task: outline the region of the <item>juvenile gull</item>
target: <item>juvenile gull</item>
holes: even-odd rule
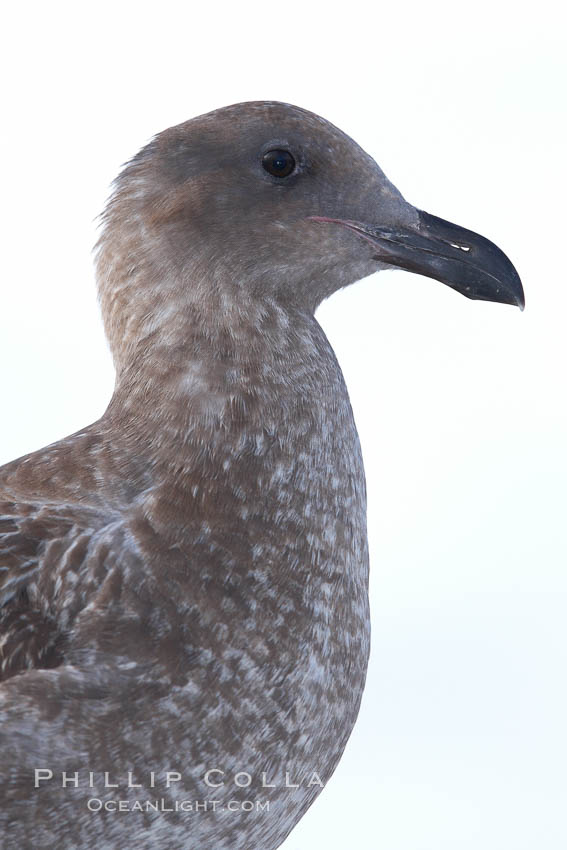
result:
[[[329,779],[343,751],[359,710],[369,652],[368,567],[364,474],[356,428],[340,368],[313,311],[335,291],[382,268],[396,266],[436,278],[469,297],[523,306],[522,284],[509,260],[489,240],[411,207],[355,142],[320,117],[286,103],[256,102],[231,106],[176,126],[156,136],[120,173],[106,211],[97,253],[97,276],[104,322],[116,366],[116,388],[101,420],[69,437],[0,469],[1,825],[6,847],[275,850]],[[129,814],[113,812],[118,800],[139,801]],[[195,814],[186,803],[220,801]]]

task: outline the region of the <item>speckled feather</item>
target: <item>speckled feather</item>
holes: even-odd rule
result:
[[[100,422],[0,469],[1,668],[0,711],[1,823],[6,847],[126,847],[275,850],[320,791],[320,785],[272,789],[270,813],[108,815],[85,809],[93,789],[33,788],[33,768],[126,772],[182,769],[185,788],[168,793],[201,800],[208,790],[196,779],[207,768],[250,772],[256,784],[263,771],[282,782],[286,770],[302,781],[315,770],[325,784],[339,760],[358,713],[369,653],[368,570],[364,473],[357,434],[340,367],[313,313],[323,297],[379,268],[370,248],[354,233],[308,221],[312,214],[357,219],[371,206],[390,220],[411,221],[414,213],[374,163],[352,140],[318,117],[294,107],[270,102],[238,105],[193,120],[160,134],[135,157],[116,181],[97,251],[98,282],[105,325],[117,368],[115,395]],[[261,150],[284,145],[295,150],[306,178],[284,188],[260,168]],[[253,788],[215,788],[217,799],[250,799]],[[97,791],[98,798],[117,796],[115,791]]]

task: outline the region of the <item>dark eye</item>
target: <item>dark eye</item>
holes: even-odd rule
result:
[[[289,151],[277,149],[266,152],[262,159],[263,168],[269,173],[274,176],[282,178],[286,177],[291,174],[295,167],[295,160]]]

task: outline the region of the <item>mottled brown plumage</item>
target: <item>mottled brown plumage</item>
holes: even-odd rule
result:
[[[521,288],[511,266],[492,244],[464,230],[462,246],[448,224],[411,208],[358,145],[327,122],[297,107],[269,102],[234,105],[162,132],[128,164],[116,182],[97,249],[97,273],[103,316],[117,371],[115,394],[102,420],[67,438],[0,469],[0,604],[2,824],[7,847],[128,847],[275,850],[332,774],[354,724],[363,688],[369,648],[368,577],[364,474],[357,435],[341,371],[313,311],[333,291],[387,265],[398,265],[438,277],[469,296],[521,303]],[[215,812],[90,812],[88,799],[221,800]],[[265,171],[262,156],[273,149],[292,152],[294,172],[283,178]],[[251,775],[251,787],[209,787],[202,778],[208,769]],[[270,811],[228,811],[228,800],[270,800]],[[182,773],[171,788],[149,789],[149,774]],[[78,787],[61,787],[61,771],[78,772]],[[52,770],[53,778],[33,788],[36,768]],[[104,770],[121,788],[104,788]],[[127,772],[143,789],[127,789]],[[286,771],[299,788],[285,787]]]

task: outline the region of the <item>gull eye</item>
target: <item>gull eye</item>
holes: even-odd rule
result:
[[[286,177],[292,173],[296,165],[295,160],[289,151],[278,149],[271,150],[264,154],[262,161],[263,168],[270,174],[276,177],[282,178]]]

